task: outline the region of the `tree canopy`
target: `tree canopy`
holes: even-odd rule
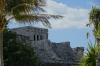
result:
[[[12,32],[7,29],[5,29],[4,33],[3,37],[4,35],[4,44],[3,42],[4,46],[3,46],[4,48],[3,52],[4,50],[4,65],[7,66],[43,66],[43,63],[41,62],[40,61],[37,57],[35,51],[34,53],[34,48],[29,44],[23,43],[17,40],[16,41],[17,36],[15,32]]]

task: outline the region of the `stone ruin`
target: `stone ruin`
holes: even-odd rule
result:
[[[77,66],[79,63],[78,62],[82,56],[84,51],[84,47],[80,47],[72,48],[70,46],[70,42],[66,42],[56,43],[52,42],[49,40],[48,39],[48,29],[34,27],[30,26],[25,26],[27,27],[22,27],[10,29],[12,31],[16,32],[17,34],[18,40],[23,41],[21,42],[26,42],[30,44],[34,47],[34,51],[35,51],[38,57],[45,65],[46,66]]]

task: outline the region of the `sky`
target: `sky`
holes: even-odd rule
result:
[[[47,4],[46,7],[43,8],[48,12],[46,13],[57,15],[61,15],[65,17],[63,19],[55,20],[53,19],[49,20],[51,24],[52,28],[53,29],[48,29],[49,33],[49,40],[52,40],[50,41],[58,43],[61,42],[68,42],[66,41],[70,42],[70,45],[72,48],[77,47],[85,47],[85,50],[88,46],[88,43],[91,39],[91,41],[94,45],[94,38],[92,34],[92,32],[93,28],[91,27],[86,27],[86,25],[89,21],[89,13],[92,8],[92,6],[100,6],[99,2],[100,4],[100,1],[98,0],[47,0]],[[25,25],[21,25],[14,22],[16,21],[12,20],[8,25],[9,28],[12,28],[21,27]],[[86,36],[86,33],[89,32],[90,32],[90,36],[87,40]],[[40,22],[39,24],[35,24],[34,26],[38,26],[36,27],[42,26]]]

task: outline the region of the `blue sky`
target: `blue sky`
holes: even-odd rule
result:
[[[47,6],[44,8],[46,9],[48,13],[53,14],[63,15],[64,17],[63,19],[57,20],[50,20],[51,26],[52,24],[52,29],[49,29],[49,39],[53,42],[64,42],[69,41],[72,48],[73,47],[83,47],[87,48],[88,45],[87,44],[89,41],[90,40],[94,43],[93,37],[92,34],[92,28],[88,28],[85,26],[88,21],[89,11],[91,10],[92,6],[100,6],[99,4],[99,0],[47,0]],[[20,25],[15,23],[15,22],[14,20],[12,24],[12,21],[10,24],[9,22],[9,26],[8,24],[9,28],[13,28],[21,26],[25,26],[24,25]],[[86,40],[86,33],[89,32],[91,33],[91,34],[88,40],[87,38]],[[34,26],[39,26],[42,24],[37,24]]]

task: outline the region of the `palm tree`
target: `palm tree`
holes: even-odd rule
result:
[[[94,35],[96,43],[99,45],[100,45],[100,7],[92,7],[92,10],[90,11],[89,18],[89,24],[86,25],[89,26],[92,24],[94,29],[93,30]],[[99,51],[98,52],[98,56],[96,60],[97,64],[96,62],[96,66],[100,66],[100,48],[98,49]]]
[[[98,33],[98,31],[100,24],[100,7],[92,7],[92,9],[89,14],[89,23],[86,25],[89,26],[93,25],[94,29],[93,28],[93,32],[95,35],[94,35],[97,43],[100,44],[98,43],[100,38],[99,39],[100,36],[96,35]]]
[[[98,48],[100,48],[100,46],[99,46],[96,44],[93,45],[90,41],[88,44],[88,48],[86,53],[85,53],[81,59],[81,61],[80,66],[96,66],[96,60],[97,56]]]
[[[15,19],[17,22],[26,24],[27,23],[32,23],[33,24],[37,22],[42,22],[43,25],[49,28],[51,28],[51,26],[48,20],[48,19],[52,18],[57,19],[62,18],[62,16],[58,15],[42,14],[42,12],[46,12],[42,7],[46,6],[46,0],[0,0],[0,66],[4,66],[3,61],[3,32],[5,27],[9,22],[11,19]]]

